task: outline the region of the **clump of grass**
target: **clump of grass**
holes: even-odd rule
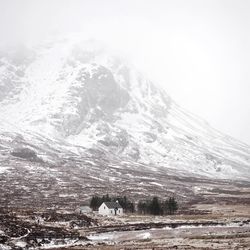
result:
[[[214,235],[208,235],[194,236],[187,237],[190,239],[203,239],[201,240],[210,239],[229,239],[242,238],[246,238],[250,237],[250,233],[243,234],[237,233],[239,234],[230,234]]]

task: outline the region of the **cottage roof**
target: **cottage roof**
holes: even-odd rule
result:
[[[104,203],[109,209],[122,208],[120,204],[117,202],[104,202]]]

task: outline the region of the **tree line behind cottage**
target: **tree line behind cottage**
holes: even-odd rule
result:
[[[175,198],[171,197],[165,200],[161,200],[156,196],[151,199],[144,200],[140,200],[136,207],[134,202],[132,202],[129,198],[125,196],[121,197],[111,197],[107,194],[103,196],[99,196],[95,195],[91,198],[90,205],[90,206],[95,212],[100,207],[103,202],[119,202],[119,203],[123,209],[124,213],[133,213],[137,212],[138,214],[142,214],[147,215],[145,214],[158,215],[171,215],[177,212],[179,206]]]

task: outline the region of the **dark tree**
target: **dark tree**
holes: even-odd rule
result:
[[[158,215],[162,214],[162,209],[160,203],[158,199],[158,197],[153,197],[152,201],[151,201],[149,206],[150,212],[150,213],[154,215]]]
[[[105,195],[101,197],[100,197],[96,195],[92,197],[90,203],[90,207],[94,210],[98,210],[98,209],[103,202],[108,201],[106,202],[111,201],[111,199],[107,193],[106,195]]]
[[[97,210],[101,204],[102,203],[102,199],[99,197],[95,195],[95,196],[92,197],[90,202],[90,206],[93,210]]]
[[[169,199],[165,201],[165,206],[167,210],[167,212],[171,215],[175,213],[178,209],[178,204],[174,197],[170,197]]]
[[[147,212],[147,203],[143,201],[139,201],[139,202],[137,206],[138,212],[140,214],[146,214]]]
[[[130,212],[130,213],[134,213],[135,209],[134,207],[134,203],[131,201],[125,196],[123,197],[118,197],[114,198],[114,201],[118,200],[119,204],[123,207],[125,213]]]
[[[174,214],[178,209],[178,204],[174,197],[170,197],[169,199],[164,202],[161,201],[157,198],[159,197],[153,197],[153,200],[139,201],[137,208],[139,214],[151,214],[155,215],[170,214]]]
[[[124,211],[125,212],[129,212],[133,213],[135,211],[134,204],[133,202],[129,200],[126,196],[122,197],[112,197],[112,198],[107,194],[100,197],[96,195],[92,197],[90,203],[90,207],[94,210],[98,210],[98,209],[103,202],[117,201],[118,199],[119,204],[123,207]]]
[[[112,200],[109,196],[108,194],[104,195],[102,198],[102,202],[110,202]]]

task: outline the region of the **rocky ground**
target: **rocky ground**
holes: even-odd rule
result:
[[[136,165],[130,162],[123,162],[124,166],[120,168],[118,162],[110,164],[101,154],[99,158],[83,157],[77,161],[74,157],[61,156],[57,164],[40,161],[31,154],[33,162],[20,158],[11,158],[7,153],[1,155],[0,195],[0,250],[7,250],[16,249],[20,250],[29,249],[165,249],[224,249],[250,249],[249,239],[250,195],[250,183],[245,181],[213,180],[206,178],[200,178],[179,176],[160,168],[156,171],[144,165]],[[175,216],[157,217],[133,215],[125,215],[124,217],[108,218],[97,216],[96,214],[80,215],[75,212],[80,205],[87,204],[93,194],[103,195],[107,193],[111,195],[127,195],[133,202],[156,195],[164,199],[174,194],[180,205],[179,214]],[[99,170],[99,161],[102,161],[103,172]]]
[[[33,210],[13,209],[1,209],[0,214],[0,249],[7,250],[16,249],[20,250],[29,249],[70,249],[74,250],[93,249],[170,249],[250,249],[250,210],[249,206],[239,205],[207,205],[206,204],[193,206],[189,214],[179,214],[172,216],[147,216],[134,214],[126,215],[119,217],[104,217],[92,212],[86,215],[67,210],[41,210],[34,208]],[[205,212],[204,207],[208,209]]]

